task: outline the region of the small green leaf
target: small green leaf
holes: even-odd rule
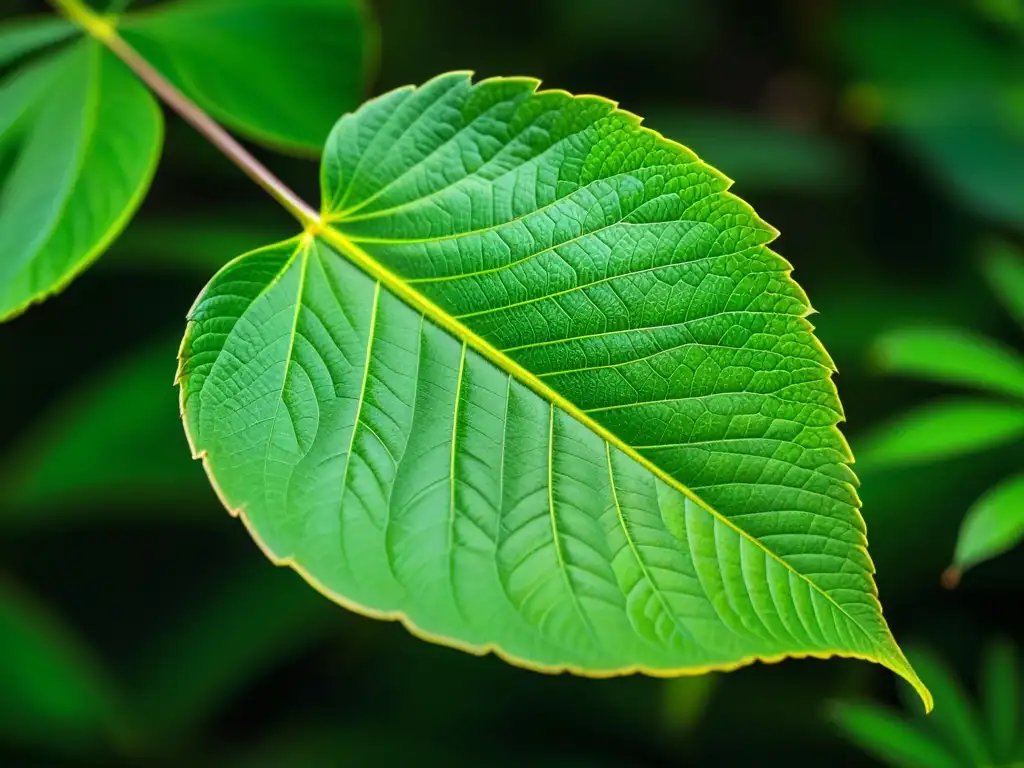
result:
[[[41,605],[6,579],[0,579],[0,733],[6,739],[68,752],[100,743],[113,729],[121,716],[114,688],[97,662],[77,638]]]
[[[990,645],[983,658],[983,668],[981,680],[981,688],[994,760],[1008,764],[1014,757],[1014,741],[1018,732],[1018,718],[1021,701],[1020,679],[1014,646],[1005,640]]]
[[[4,465],[0,487],[0,525],[42,525],[73,518],[85,510],[91,515],[118,516],[130,515],[135,520],[150,519],[155,512],[172,513],[175,519],[196,520],[188,511],[210,495],[201,471],[182,454],[181,429],[171,394],[172,376],[166,362],[175,356],[176,343],[160,342],[133,352],[128,359],[111,367],[57,404],[11,452]]]
[[[878,341],[875,351],[876,361],[883,371],[918,377],[953,385],[961,385],[1024,398],[1024,358],[1013,350],[984,337],[964,330],[931,328],[908,328],[888,332]]]
[[[913,724],[887,708],[865,704],[842,703],[834,708],[832,716],[848,737],[863,749],[894,768],[963,768],[963,764],[940,743]]]
[[[123,37],[175,84],[211,115],[255,140],[289,149],[311,152],[320,151],[337,115],[358,105],[363,96],[367,60],[374,43],[361,0],[179,0],[125,17],[119,27]]]
[[[906,652],[919,674],[933,692],[937,705],[928,723],[937,738],[944,740],[953,751],[967,764],[974,766],[987,766],[992,764],[984,731],[971,702],[965,694],[956,678],[939,657],[921,648],[911,648]]]
[[[275,562],[291,564],[320,591],[349,608],[380,618],[398,618],[422,637],[476,653],[494,651],[523,666],[602,676],[642,671],[665,676],[733,668],[762,658],[843,655],[877,661],[913,682],[928,708],[931,700],[889,633],[878,604],[847,444],[836,427],[843,413],[831,379],[832,363],[811,332],[806,295],[789,277],[790,265],[767,247],[777,233],[728,190],[729,182],[685,148],[662,138],[607,100],[538,89],[532,78],[494,78],[474,84],[467,73],[453,73],[378,97],[336,124],[322,165],[323,228],[240,257],[214,277],[190,312],[178,370],[185,429],[223,499]]]
[[[983,495],[969,510],[961,526],[954,558],[954,567],[960,572],[1003,553],[1018,544],[1024,537],[1024,473],[1003,481]]]
[[[964,398],[937,401],[900,415],[894,420],[876,429],[858,444],[856,454],[859,463],[891,466],[930,461],[978,451],[1006,444],[1024,436],[1024,406],[985,400]]]
[[[79,29],[71,22],[57,16],[49,15],[5,22],[0,28],[0,68],[7,65],[30,53],[65,40],[79,33]]]
[[[124,228],[144,196],[155,169],[162,138],[162,117],[151,95],[123,65],[94,41],[83,41],[42,64],[17,73],[0,88],[0,145],[17,150],[13,166],[0,191],[0,242],[4,245],[0,264],[0,319],[8,318],[63,287],[95,260]]]
[[[1004,242],[999,241],[990,244],[983,262],[985,275],[992,289],[1001,300],[1008,310],[1024,328],[1024,255]]]

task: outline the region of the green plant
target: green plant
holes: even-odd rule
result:
[[[833,718],[845,735],[866,751],[895,768],[1020,768],[1024,763],[1024,744],[1019,717],[1022,691],[1014,647],[1005,641],[991,644],[983,658],[980,679],[981,708],[968,699],[957,680],[937,657],[924,649],[908,648],[908,655],[935,696],[937,706],[934,718],[902,717],[887,707],[872,704],[845,702],[835,706],[832,711]]]
[[[878,341],[875,358],[883,371],[912,376],[954,386],[966,386],[986,392],[990,397],[943,398],[901,416],[867,436],[857,452],[862,461],[892,468],[915,463],[968,455],[982,450],[1001,448],[1019,443],[1024,437],[1024,357],[994,341],[958,329],[908,327],[887,332]],[[952,565],[943,576],[945,584],[955,586],[964,570],[1007,551],[1024,538],[1024,474],[1017,474],[997,484],[974,503],[967,513],[961,526]],[[984,262],[984,272],[993,291],[1024,328],[1024,259],[1005,243],[990,244]]]
[[[98,16],[76,0],[55,3],[93,38],[21,72],[4,92],[20,107],[10,126],[23,145],[5,190],[41,221],[9,218],[21,272],[0,275],[9,315],[58,289],[99,254],[132,215],[152,172],[161,123],[151,97],[131,76],[129,69],[299,220],[297,237],[238,256],[213,278],[190,311],[178,371],[185,431],[227,508],[241,518],[271,560],[291,565],[326,596],[361,613],[401,620],[420,636],[477,653],[492,651],[530,668],[604,676],[642,670],[656,675],[691,674],[791,656],[851,656],[881,663],[912,682],[929,709],[930,697],[895,643],[880,610],[834,384],[831,361],[812,333],[807,298],[789,276],[790,265],[768,248],[777,233],[729,190],[730,180],[605,99],[542,90],[529,77],[473,81],[458,71],[377,97],[337,122],[323,149],[321,211],[311,209],[214,121],[202,105],[257,139],[290,146],[315,135],[291,110],[274,106],[267,93],[245,94],[241,48],[190,49],[183,19],[241,10],[239,1],[181,7],[124,21]],[[67,154],[51,167],[39,160],[55,126],[75,128]],[[108,192],[105,208],[87,206],[101,183]],[[118,137],[132,111],[144,129]],[[275,2],[255,4],[273,28]],[[130,151],[112,163],[103,143]],[[76,121],[49,114],[71,103]],[[36,177],[57,186],[37,191]],[[266,129],[284,113],[288,125]]]

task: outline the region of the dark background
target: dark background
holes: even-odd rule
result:
[[[176,420],[175,349],[189,305],[219,264],[272,237],[292,234],[290,218],[176,117],[168,115],[166,148],[151,193],[120,244],[66,292],[0,328],[1,477],[18,486],[43,454],[68,445],[52,477],[98,476],[95,487],[40,501],[0,502],[0,579],[59,618],[119,684],[125,720],[100,739],[48,730],[30,739],[0,736],[0,764],[479,765],[872,765],[827,719],[829,701],[856,697],[898,703],[896,679],[882,668],[855,661],[789,661],[696,679],[667,681],[638,677],[599,681],[532,673],[416,640],[399,626],[352,615],[320,598],[290,571],[273,568],[212,494]],[[980,247],[993,234],[1019,243],[1024,216],[992,215],[953,184],[934,157],[925,157],[860,85],[875,77],[843,32],[850,3],[822,0],[522,0],[515,2],[376,0],[370,4],[381,30],[380,62],[368,95],[455,69],[538,76],[550,87],[608,95],[737,180],[734,189],[784,234],[776,244],[815,305],[820,337],[837,362],[851,445],[875,423],[942,392],[941,387],[881,376],[871,368],[871,346],[881,331],[907,322],[961,324],[1020,347],[1021,335],[987,290],[976,267]],[[939,586],[964,511],[984,489],[1022,464],[1020,444],[976,457],[900,470],[866,466],[861,473],[864,511],[885,614],[901,644],[922,643],[944,654],[965,681],[973,681],[980,647],[994,636],[1024,637],[1020,550],[981,566],[953,592]],[[93,437],[70,444],[65,431],[76,406],[141,359],[148,381],[165,386],[129,399]],[[989,4],[932,2],[991,54],[1022,73],[1024,32],[985,12]],[[317,164],[256,150],[303,198],[317,200]],[[927,69],[948,53],[918,38],[863,54]],[[966,122],[955,136],[966,149],[985,141],[985,125]],[[45,2],[0,2],[0,18],[47,10]],[[874,5],[876,17],[917,12],[913,3]],[[1002,162],[1021,163],[1024,141]],[[219,247],[208,229],[231,233]],[[101,481],[111,465],[122,467],[113,481]]]

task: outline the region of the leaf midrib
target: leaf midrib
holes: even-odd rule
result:
[[[534,374],[510,358],[429,299],[418,292],[403,279],[380,263],[334,226],[327,225],[307,230],[306,238],[319,237],[331,245],[356,266],[389,289],[393,294],[512,377],[529,388],[552,406],[556,406],[680,493],[717,520],[764,552],[789,572],[808,584],[865,636],[878,655],[873,660],[884,661],[876,639],[828,593],[815,582],[797,570],[776,553],[706,502],[701,497],[576,406],[568,399],[546,384]]]

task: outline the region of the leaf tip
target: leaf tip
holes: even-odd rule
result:
[[[962,571],[960,567],[956,565],[951,565],[943,571],[940,580],[943,587],[950,590],[955,589],[960,583],[962,576]]]

